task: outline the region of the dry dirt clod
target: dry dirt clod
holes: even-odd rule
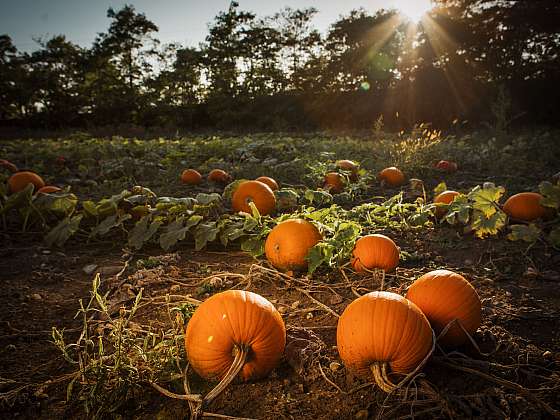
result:
[[[369,411],[364,409],[359,411],[358,411],[355,416],[355,419],[367,419],[369,414],[368,412]]]
[[[336,372],[337,371],[341,368],[341,364],[337,362],[331,362],[329,365],[329,367],[332,372]]]
[[[35,301],[42,301],[43,299],[43,297],[38,293],[36,293],[31,295],[31,299]]]

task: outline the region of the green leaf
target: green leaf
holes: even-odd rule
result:
[[[547,181],[543,181],[539,186],[539,190],[544,199],[541,200],[541,204],[546,207],[550,207],[556,209],[560,209],[560,184],[554,185]]]
[[[468,195],[469,200],[471,200],[473,208],[483,213],[488,218],[500,210],[499,201],[506,190],[502,187],[496,187],[491,183],[485,183],[484,187],[477,186],[471,190]]]
[[[258,235],[251,235],[241,243],[241,249],[246,252],[247,252],[253,256],[256,257],[260,256],[264,254],[265,238]]]
[[[96,204],[92,201],[88,201],[90,200],[82,202],[82,206],[85,212],[89,215],[96,217],[98,216],[97,208]]]
[[[67,216],[73,213],[78,203],[78,198],[72,193],[59,194],[40,194],[34,202],[39,211],[47,211],[64,216]]]
[[[437,195],[447,190],[448,189],[446,183],[443,181],[442,180],[434,189],[434,194]]]
[[[532,243],[536,242],[540,236],[542,232],[540,228],[533,224],[526,225],[519,224],[515,225],[509,225],[511,232],[507,235],[507,239],[514,241],[518,241],[520,240],[525,242]]]
[[[222,194],[223,199],[227,202],[230,202],[232,198],[233,194],[239,185],[244,182],[248,180],[246,179],[240,179],[232,182],[225,187],[224,190]]]
[[[304,194],[304,198],[308,201],[309,204],[314,204],[317,206],[322,206],[327,205],[332,203],[333,199],[332,195],[326,191],[320,190],[313,190],[307,189]]]
[[[281,189],[276,191],[275,192],[277,207],[278,211],[283,211],[290,210],[298,206],[299,195],[295,190],[291,189]]]
[[[549,233],[549,234],[547,238],[550,243],[554,248],[559,249],[560,249],[560,226],[555,228]]]
[[[34,188],[34,184],[29,183],[24,189],[9,196],[9,197],[0,210],[0,214],[5,214],[10,210],[14,208],[27,208],[31,204]]]
[[[261,216],[259,211],[253,201],[249,202],[249,206],[251,209],[253,219],[254,218],[258,220]]]
[[[160,237],[160,245],[164,250],[168,250],[178,242],[184,239],[187,232],[201,221],[203,217],[199,215],[191,215],[185,224],[183,217],[177,219],[168,225],[164,233]]]
[[[473,212],[470,224],[468,227],[469,230],[474,231],[476,236],[482,239],[486,236],[492,235],[496,235],[506,224],[507,220],[507,216],[502,210],[497,211],[489,217],[487,217],[481,212],[477,211]]]
[[[115,215],[108,216],[93,229],[90,235],[91,239],[97,236],[102,236],[108,233],[112,229],[121,226],[124,221],[131,218],[131,214],[125,214],[121,215],[117,214],[113,214]]]
[[[219,204],[222,202],[222,197],[217,193],[213,193],[209,194],[205,193],[199,193],[195,198],[198,202],[200,205]]]
[[[129,233],[128,245],[133,248],[138,250],[141,249],[144,244],[152,238],[162,224],[162,220],[155,220],[150,223],[151,218],[152,217],[148,215],[141,218],[141,220],[137,222],[133,229]]]
[[[203,223],[199,224],[195,230],[194,234],[195,240],[195,250],[199,251],[205,247],[207,243],[215,240],[219,232],[219,228],[216,222],[211,222],[207,223]]]
[[[453,225],[457,223],[463,224],[467,224],[470,218],[470,214],[472,207],[468,200],[468,196],[462,195],[455,197],[454,201],[449,204],[447,212],[445,217],[445,221],[450,224]]]
[[[320,242],[310,249],[307,257],[308,263],[308,272],[311,274],[320,266],[323,264],[329,264],[332,259],[335,252],[335,248],[332,244],[325,242]]]
[[[55,245],[61,247],[72,235],[76,233],[79,227],[81,221],[84,215],[75,215],[77,216],[69,217],[65,218],[47,234],[45,238],[45,242],[49,248]]]

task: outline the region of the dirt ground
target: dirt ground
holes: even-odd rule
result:
[[[430,269],[447,268],[460,272],[474,285],[483,303],[483,321],[474,338],[484,355],[471,345],[446,353],[438,348],[420,375],[407,387],[389,397],[365,379],[356,377],[343,366],[336,349],[337,316],[356,296],[381,288],[380,279],[356,274],[347,269],[317,271],[313,276],[283,276],[270,269],[265,260],[256,260],[241,252],[223,252],[218,248],[197,252],[186,244],[171,255],[158,250],[134,256],[123,273],[117,274],[131,257],[109,244],[91,244],[84,248],[67,245],[64,251],[52,251],[37,245],[27,246],[29,238],[2,237],[0,256],[0,372],[0,415],[5,418],[84,418],[80,404],[66,402],[67,375],[77,369],[67,363],[53,343],[51,327],[65,328],[70,337],[77,336],[81,320],[73,318],[79,308],[78,299],[88,299],[93,275],[84,273],[84,266],[96,264],[105,291],[117,275],[134,295],[143,287],[143,298],[155,300],[165,295],[188,296],[201,300],[218,291],[233,288],[247,289],[258,293],[270,300],[282,314],[288,333],[285,357],[269,377],[254,383],[234,383],[210,405],[209,411],[227,416],[268,419],[460,418],[513,419],[551,419],[560,412],[560,401],[556,395],[560,386],[560,295],[558,291],[560,254],[540,244],[528,249],[526,244],[512,243],[499,239],[477,240],[467,237],[458,240],[454,229],[438,227],[438,232],[407,233],[395,238],[400,247],[415,257],[402,262],[396,272],[384,278],[384,290],[402,292],[416,278]],[[132,396],[124,409],[114,413],[114,418],[189,418],[187,402],[166,398],[147,385]],[[164,305],[147,305],[137,312],[135,321],[143,325],[165,325],[168,321]],[[150,256],[162,262],[157,267],[140,269],[133,261]],[[202,393],[211,388],[191,371],[189,375],[194,389]]]

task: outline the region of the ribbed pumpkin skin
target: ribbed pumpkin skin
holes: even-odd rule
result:
[[[335,193],[339,193],[343,191],[345,183],[343,177],[338,173],[334,172],[330,172],[325,175],[324,180],[324,188],[328,188],[330,192]]]
[[[37,190],[45,186],[43,179],[38,175],[32,172],[28,171],[23,171],[13,174],[8,180],[8,185],[10,192],[15,193],[23,190],[30,183],[34,184],[35,190]]]
[[[360,272],[365,271],[364,267],[369,270],[379,268],[385,271],[392,271],[398,265],[400,256],[399,250],[395,243],[391,239],[384,235],[378,234],[372,234],[360,238],[356,241],[352,255],[351,264],[355,271]]]
[[[445,160],[441,160],[436,164],[436,168],[440,170],[452,173],[452,172],[456,172],[458,168],[457,164],[454,162]]]
[[[237,213],[239,211],[251,214],[251,209],[248,202],[254,202],[261,215],[266,215],[271,213],[275,210],[276,204],[276,199],[274,193],[269,186],[259,181],[247,181],[240,184],[232,195],[232,207]]]
[[[405,177],[402,171],[395,167],[389,167],[382,170],[378,175],[379,181],[383,181],[390,186],[395,187],[402,185],[405,181]]]
[[[351,172],[350,177],[351,181],[355,181],[358,179],[358,175],[359,165],[354,162],[350,160],[339,160],[335,162],[336,167],[343,170]]]
[[[229,182],[231,178],[229,174],[226,172],[220,169],[213,169],[208,175],[208,180],[212,182],[219,183],[225,183]]]
[[[447,190],[437,195],[434,199],[434,203],[440,203],[449,205],[455,198],[456,196],[460,195],[460,193],[455,191],[449,190]],[[447,210],[441,207],[436,207],[436,215],[438,218],[444,216]]]
[[[37,192],[38,193],[53,193],[62,191],[61,188],[54,186],[43,186],[45,187],[41,187]]]
[[[201,183],[202,181],[202,176],[199,172],[194,169],[188,169],[183,171],[181,175],[181,179],[182,183],[189,185],[196,185]]]
[[[318,229],[312,223],[302,219],[291,219],[280,223],[272,229],[267,238],[265,244],[265,253],[268,261],[275,267],[282,270],[304,270],[308,264],[307,257],[310,249],[322,240],[322,236]]]
[[[513,195],[506,201],[503,207],[503,211],[511,218],[523,221],[532,221],[541,218],[546,215],[546,208],[539,203],[543,198],[541,194],[530,192],[524,192]]]
[[[219,380],[224,376],[234,360],[233,352],[235,344],[244,344],[250,346],[249,358],[238,375],[244,380],[254,379],[266,376],[277,364],[283,353],[286,341],[286,330],[282,317],[269,301],[256,293],[238,290],[229,290],[214,295],[201,304],[197,309],[187,325],[185,336],[185,342],[187,357],[192,367],[201,377],[211,380]]]
[[[370,366],[375,362],[388,362],[392,372],[407,374],[414,370],[429,352],[432,346],[432,331],[429,323],[425,316],[416,305],[398,294],[380,291],[366,294],[355,300],[345,309],[338,322],[337,331],[337,346],[340,357],[347,367],[362,377],[371,377]]]
[[[461,275],[448,270],[436,270],[425,274],[415,281],[407,291],[406,298],[415,303],[425,314],[437,335],[444,329],[446,325],[454,319],[458,319],[469,334],[473,334],[481,324],[481,302],[473,286]],[[446,346],[457,346],[463,344],[468,338],[458,325],[454,325],[438,342]]]
[[[273,191],[277,191],[279,188],[278,184],[273,178],[265,176],[262,176],[258,178],[257,177],[256,181],[259,181],[269,186]]]

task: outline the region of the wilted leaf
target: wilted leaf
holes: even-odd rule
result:
[[[61,247],[72,235],[76,233],[78,229],[83,216],[84,215],[77,215],[72,217],[68,217],[64,219],[47,234],[45,238],[45,242],[50,248],[54,245]]]
[[[207,243],[215,240],[219,231],[219,229],[216,222],[205,223],[199,224],[195,230],[194,234],[195,240],[195,247],[196,251],[199,251],[205,247]]]
[[[195,198],[201,206],[202,205],[217,204],[221,203],[222,199],[222,197],[217,193],[213,193],[209,194],[205,193],[199,193]]]
[[[134,227],[129,233],[128,245],[133,248],[138,250],[141,249],[144,244],[145,243],[150,240],[157,231],[161,225],[162,221],[158,219],[153,221],[150,224],[151,216],[144,216],[138,221]]]
[[[297,192],[291,189],[282,189],[275,191],[275,193],[277,204],[277,209],[280,211],[289,210],[295,208],[298,204],[299,196]]]
[[[512,241],[517,241],[521,240],[525,242],[532,243],[538,240],[542,232],[540,228],[533,224],[525,225],[518,224],[516,225],[510,225],[511,232],[507,236],[508,239]]]

